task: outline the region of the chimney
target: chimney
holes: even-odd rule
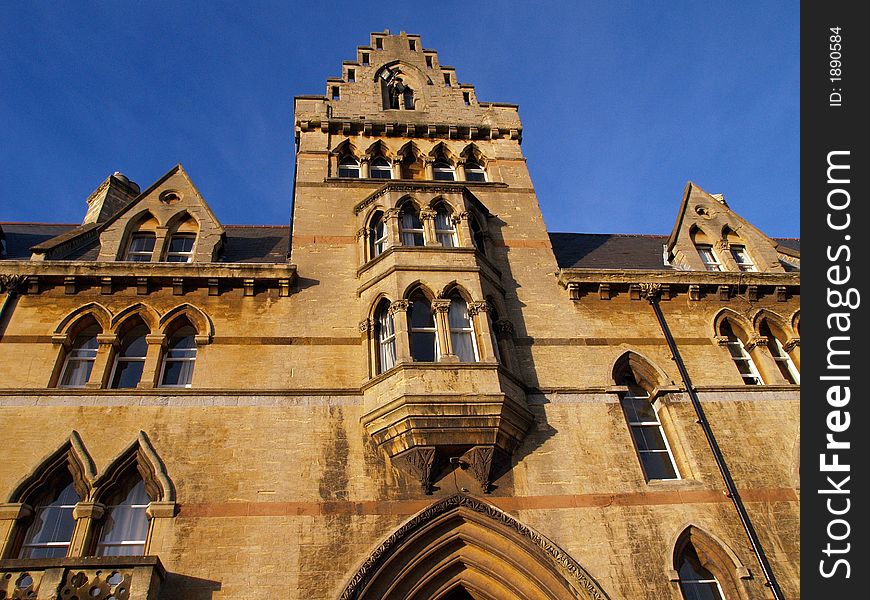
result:
[[[115,172],[106,179],[87,199],[88,208],[84,219],[83,224],[104,222],[114,215],[124,206],[139,195],[140,189],[138,185],[119,172]]]

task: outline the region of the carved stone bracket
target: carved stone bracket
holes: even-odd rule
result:
[[[730,245],[728,241],[724,239],[721,239],[716,241],[714,245],[717,250],[724,252],[728,251],[730,249]]]
[[[690,301],[699,301],[701,298],[701,286],[697,284],[690,284],[688,291],[688,297]]]
[[[511,337],[514,335],[514,328],[513,324],[510,320],[506,319],[500,319],[494,323],[497,332],[500,336]]]
[[[768,337],[758,336],[750,339],[744,346],[747,352],[748,352],[759,346],[766,347],[768,343]]]
[[[475,478],[480,484],[482,493],[486,493],[490,492],[492,463],[494,452],[494,447],[490,446],[475,446],[469,450],[463,455],[462,460],[468,464],[471,471]]]
[[[787,286],[777,286],[775,289],[775,296],[777,302],[783,302],[787,301],[788,297]]]
[[[432,494],[432,467],[434,462],[436,449],[434,446],[417,446],[399,454],[393,460],[395,465],[420,481],[423,490],[425,494]]]
[[[473,317],[479,313],[485,313],[489,311],[490,307],[487,301],[475,301],[468,304],[468,314]]]
[[[747,299],[752,302],[758,301],[759,297],[759,287],[756,285],[747,286]]]
[[[434,220],[436,216],[436,211],[431,209],[423,209],[419,211],[419,216],[421,220]]]
[[[730,300],[731,294],[731,285],[718,285],[718,295],[720,301],[726,301]]]
[[[444,299],[440,298],[432,301],[432,306],[435,311],[441,313],[447,313],[449,309],[451,303],[451,299]]]
[[[800,347],[800,338],[791,338],[786,341],[783,345],[783,347],[786,352],[790,352],[796,347]]]
[[[0,290],[1,290],[14,294],[19,292],[20,288],[25,282],[27,278],[26,276],[20,275],[0,274]]]
[[[658,283],[639,283],[640,291],[640,296],[652,303],[660,299],[663,290],[662,288],[662,284]]]
[[[369,319],[365,319],[361,321],[360,321],[358,326],[360,333],[364,333],[368,332],[372,325],[371,320]]]
[[[599,283],[599,299],[604,300],[611,300],[611,288],[610,284],[606,283]]]
[[[718,346],[723,347],[727,346],[730,340],[728,336],[715,336],[714,338]]]

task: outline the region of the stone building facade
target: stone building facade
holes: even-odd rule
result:
[[[521,148],[522,128],[516,105],[483,101],[415,35],[375,33],[319,95],[295,98],[296,164],[291,227],[222,225],[180,164],[145,189],[115,172],[90,196],[82,225],[2,223],[0,346],[0,598],[195,599],[262,597],[313,599],[639,599],[799,597],[799,241],[769,238],[731,210],[723,197],[687,184],[670,236],[548,233]]]

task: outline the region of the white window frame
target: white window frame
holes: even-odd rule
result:
[[[719,596],[720,600],[724,600],[725,596],[720,584],[718,580],[714,577],[711,579],[680,579],[680,589],[682,597],[685,598],[687,597],[685,591],[682,587],[686,584],[704,584],[715,583]]]
[[[97,556],[137,556],[135,555],[127,555],[107,554],[101,551],[105,548],[131,546],[141,546],[143,555],[147,544],[148,532],[150,528],[150,523],[151,517],[148,517],[146,512],[146,520],[145,537],[141,540],[123,540],[116,542],[104,543],[102,540],[103,530],[99,530],[99,537],[96,541],[95,552]],[[127,506],[131,509],[146,511],[148,507],[149,503],[143,504],[132,504],[130,505],[118,504],[106,506],[105,515],[111,514],[112,509]]]
[[[488,181],[487,178],[486,171],[481,164],[475,161],[467,161],[464,166],[465,174],[465,179],[468,181],[473,181],[484,182]],[[468,175],[470,173],[479,173],[482,177],[479,179],[470,179]],[[468,165],[472,165],[471,167]]]
[[[440,341],[438,331],[438,314],[434,309],[430,300],[427,299],[432,320],[433,325],[430,327],[414,327],[411,317],[413,309],[413,298],[407,314],[408,321],[409,343],[409,348],[414,362],[428,362],[426,361],[418,361],[413,355],[413,343],[411,342],[414,333],[434,333],[434,362],[438,362],[441,356],[440,351]]]
[[[746,385],[765,385],[756,366],[751,356],[740,339],[733,330],[733,326],[729,325],[732,334],[727,336],[728,340],[725,344],[729,351],[731,358],[738,370]],[[747,366],[749,373],[744,373],[740,366],[741,362]]]
[[[720,272],[724,270],[722,264],[711,245],[707,244],[696,244],[696,249],[707,271],[711,271]]]
[[[198,237],[195,233],[189,232],[176,232],[171,236],[167,245],[167,253],[164,262],[179,263],[188,263],[192,262],[196,246],[197,238]],[[172,243],[173,239],[192,239],[193,241],[190,251],[171,251]],[[185,260],[171,260],[176,258]]]
[[[54,506],[49,503],[45,505],[37,505],[34,509],[34,518],[25,534],[24,540],[18,552],[19,556],[24,553],[25,548],[32,548],[36,549],[43,548],[65,548],[68,550],[64,553],[64,557],[68,555],[72,539],[75,534],[75,520],[73,517],[74,526],[70,534],[70,539],[64,542],[60,541],[51,542],[29,543],[25,542],[30,533],[30,529],[36,524],[36,516],[43,510],[50,508],[66,510],[70,511],[70,515],[72,518],[72,512],[75,508],[76,504],[62,504]],[[64,491],[73,483],[69,483],[62,491]],[[82,501],[80,497],[79,502]],[[48,524],[44,523],[44,526]]]
[[[396,364],[396,338],[395,323],[393,317],[389,311],[389,305],[382,305],[376,317],[377,325],[377,336],[378,356],[377,373],[380,374],[392,369]]]
[[[436,207],[435,226],[436,240],[440,243],[442,247],[449,248],[458,247],[456,231],[456,226],[452,219],[452,214],[444,205]],[[438,215],[444,215],[451,228],[449,229],[438,229]],[[444,244],[444,239],[448,240],[450,244]]]
[[[757,272],[757,269],[747,251],[745,245],[739,245],[733,244],[729,246],[731,254],[740,271],[745,272]]]
[[[194,369],[198,353],[198,349],[195,343],[192,349],[188,348],[175,350],[168,346],[161,361],[161,366],[159,378],[159,387],[164,388],[188,388],[192,387],[193,368],[191,368],[191,381],[183,384],[170,384],[164,383],[165,370],[168,363],[177,362],[187,362],[194,363]],[[192,352],[192,356],[172,356],[171,352]],[[169,336],[170,343],[174,337]]]
[[[361,170],[359,161],[353,156],[348,154],[341,157],[338,163],[338,177],[343,178],[361,178]],[[342,171],[348,171],[356,174],[343,174]]]
[[[480,361],[480,355],[477,343],[474,327],[473,318],[468,311],[468,303],[460,296],[456,295],[450,297],[451,303],[447,313],[444,314],[444,318],[447,319],[447,326],[454,352],[454,355],[458,356],[455,351],[454,335],[466,335],[470,336],[473,356],[471,361],[461,361],[468,363]],[[467,327],[453,327],[450,322],[449,314],[454,302],[464,307],[468,325]],[[437,320],[438,314],[435,315]]]
[[[369,167],[369,178],[386,179],[392,179],[393,177],[391,162],[383,156],[378,156],[371,161]],[[374,176],[375,172],[387,174],[385,177]],[[386,164],[374,164],[377,162],[382,162]]]
[[[114,386],[115,381],[114,381],[116,372],[120,363],[124,362],[125,363],[139,362],[143,363],[143,371],[137,384],[137,385],[142,382],[142,377],[144,374],[144,365],[147,359],[147,339],[146,342],[146,354],[140,357],[127,357],[122,355],[122,350],[120,349],[115,357],[109,379],[108,380],[109,389],[136,389],[136,385],[132,388],[123,388]],[[146,334],[141,337],[145,337],[149,334]]]
[[[772,358],[776,361],[781,372],[784,368],[790,374],[795,384],[800,385],[800,374],[790,355],[785,349],[783,345],[773,332],[769,324],[765,324],[767,329],[762,333],[767,333],[768,347],[771,351]]]
[[[423,247],[426,243],[425,227],[419,212],[416,207],[410,204],[405,204],[401,209],[399,215],[399,235],[402,245],[408,247]],[[420,224],[420,228],[415,228],[405,227],[404,220],[404,216],[408,211],[416,215],[416,217]],[[415,236],[419,234],[422,240],[422,244],[407,244],[405,237],[406,234]]]
[[[622,400],[642,399],[648,402],[655,416],[655,421],[632,421],[623,406],[623,412],[627,421],[641,468],[647,481],[673,481],[682,479],[681,475],[668,440],[658,415],[658,409],[649,401],[650,395],[644,391],[643,395],[635,394],[630,391],[623,396]],[[651,478],[646,471],[643,459],[642,454],[660,454],[665,452],[668,457],[675,474],[674,478]],[[665,450],[642,450],[638,447],[634,433],[634,428],[647,428],[656,427],[665,447]]]
[[[454,167],[445,159],[442,158],[435,161],[432,168],[433,172],[433,180],[440,181],[456,181],[456,175]],[[450,178],[443,177],[439,178],[438,173],[449,174]]]
[[[99,346],[94,349],[84,349],[76,347],[76,342],[83,336],[80,334],[73,339],[73,345],[67,353],[57,384],[58,388],[70,388],[72,389],[84,387],[90,380],[95,362]],[[71,363],[90,363],[90,367],[87,377],[81,385],[62,384]]]
[[[156,234],[153,232],[134,232],[131,236],[127,246],[124,261],[129,262],[151,262],[153,257],[154,250],[156,243]],[[148,239],[152,240],[150,251],[140,250],[133,250],[136,241],[141,239]],[[137,260],[140,256],[143,260]]]

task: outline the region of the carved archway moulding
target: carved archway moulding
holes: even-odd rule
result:
[[[491,571],[491,565],[482,568],[483,560],[476,564],[471,555],[475,552],[486,552],[488,557],[507,566],[515,577],[520,572],[547,597],[555,599],[609,600],[608,596],[589,574],[580,565],[555,543],[496,507],[467,494],[457,494],[429,506],[398,528],[371,553],[353,575],[339,596],[339,600],[386,600],[405,597],[399,586],[412,586],[414,599],[433,598],[457,586],[457,576],[450,578],[449,571],[465,560],[460,549],[460,558],[445,559],[444,554],[452,543],[456,549],[474,548],[468,553],[470,569],[497,585],[505,584],[511,588],[515,582],[504,577],[505,573]],[[526,563],[514,562],[520,556],[525,557]],[[477,540],[475,529],[484,534]],[[438,589],[437,593],[431,594],[426,589]],[[488,545],[496,540],[499,545]]]

